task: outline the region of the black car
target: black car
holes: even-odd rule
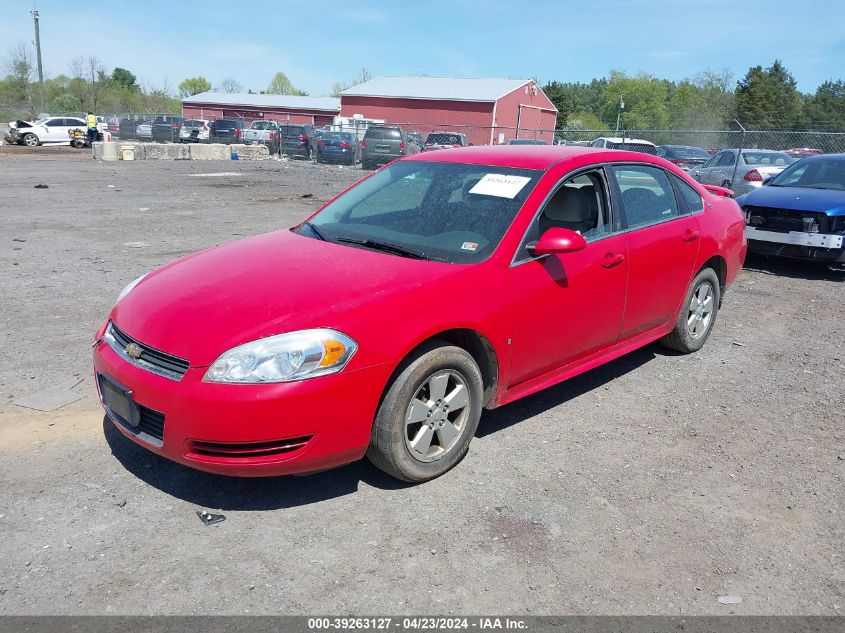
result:
[[[244,119],[218,119],[210,123],[208,143],[214,143],[235,144],[242,143],[246,126]]]
[[[314,156],[314,152],[317,140],[317,135],[313,125],[295,124],[281,124],[279,130],[279,135],[280,153],[291,156],[296,156],[301,158],[310,159]]]
[[[695,167],[699,167],[709,160],[712,156],[708,151],[698,147],[681,145],[662,145],[657,147],[657,155],[668,160],[678,166],[687,171]]]
[[[181,129],[184,119],[179,116],[158,116],[153,120],[151,125],[152,139],[155,142],[179,142]]]

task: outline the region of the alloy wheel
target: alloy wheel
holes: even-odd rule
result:
[[[712,321],[714,310],[714,291],[713,287],[709,281],[705,281],[696,288],[692,295],[688,306],[687,323],[687,327],[689,335],[692,339],[700,339],[707,331]]]
[[[410,454],[417,460],[424,462],[430,462],[440,459],[446,455],[459,443],[470,414],[470,404],[467,383],[463,375],[453,370],[444,370],[429,376],[417,389],[406,411],[404,432],[405,444]]]

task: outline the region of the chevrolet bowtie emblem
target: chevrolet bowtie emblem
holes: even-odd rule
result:
[[[142,353],[142,349],[138,345],[134,343],[130,343],[125,347],[125,351],[127,355],[134,359],[138,359]]]

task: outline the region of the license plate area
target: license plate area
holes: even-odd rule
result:
[[[99,373],[98,378],[100,393],[103,404],[111,416],[124,425],[134,429],[138,428],[140,421],[140,411],[137,404],[132,400],[132,391],[105,374]]]

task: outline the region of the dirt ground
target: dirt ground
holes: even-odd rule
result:
[[[161,263],[203,247],[293,224],[362,172],[299,162],[94,162],[84,150],[0,148],[0,614],[288,614],[339,613],[362,614],[842,614],[845,607],[845,415],[843,401],[845,276],[811,265],[753,259],[728,293],[711,340],[701,352],[683,358],[652,345],[552,389],[484,415],[467,459],[446,476],[420,486],[401,486],[364,462],[308,477],[238,480],[198,473],[162,460],[124,439],[102,416],[91,381],[89,342],[124,284]],[[49,387],[80,381],[71,391],[85,397],[48,414],[16,406],[13,401]],[[194,513],[201,508],[223,511],[225,522],[206,528]],[[742,598],[738,605],[718,602],[725,594]]]

